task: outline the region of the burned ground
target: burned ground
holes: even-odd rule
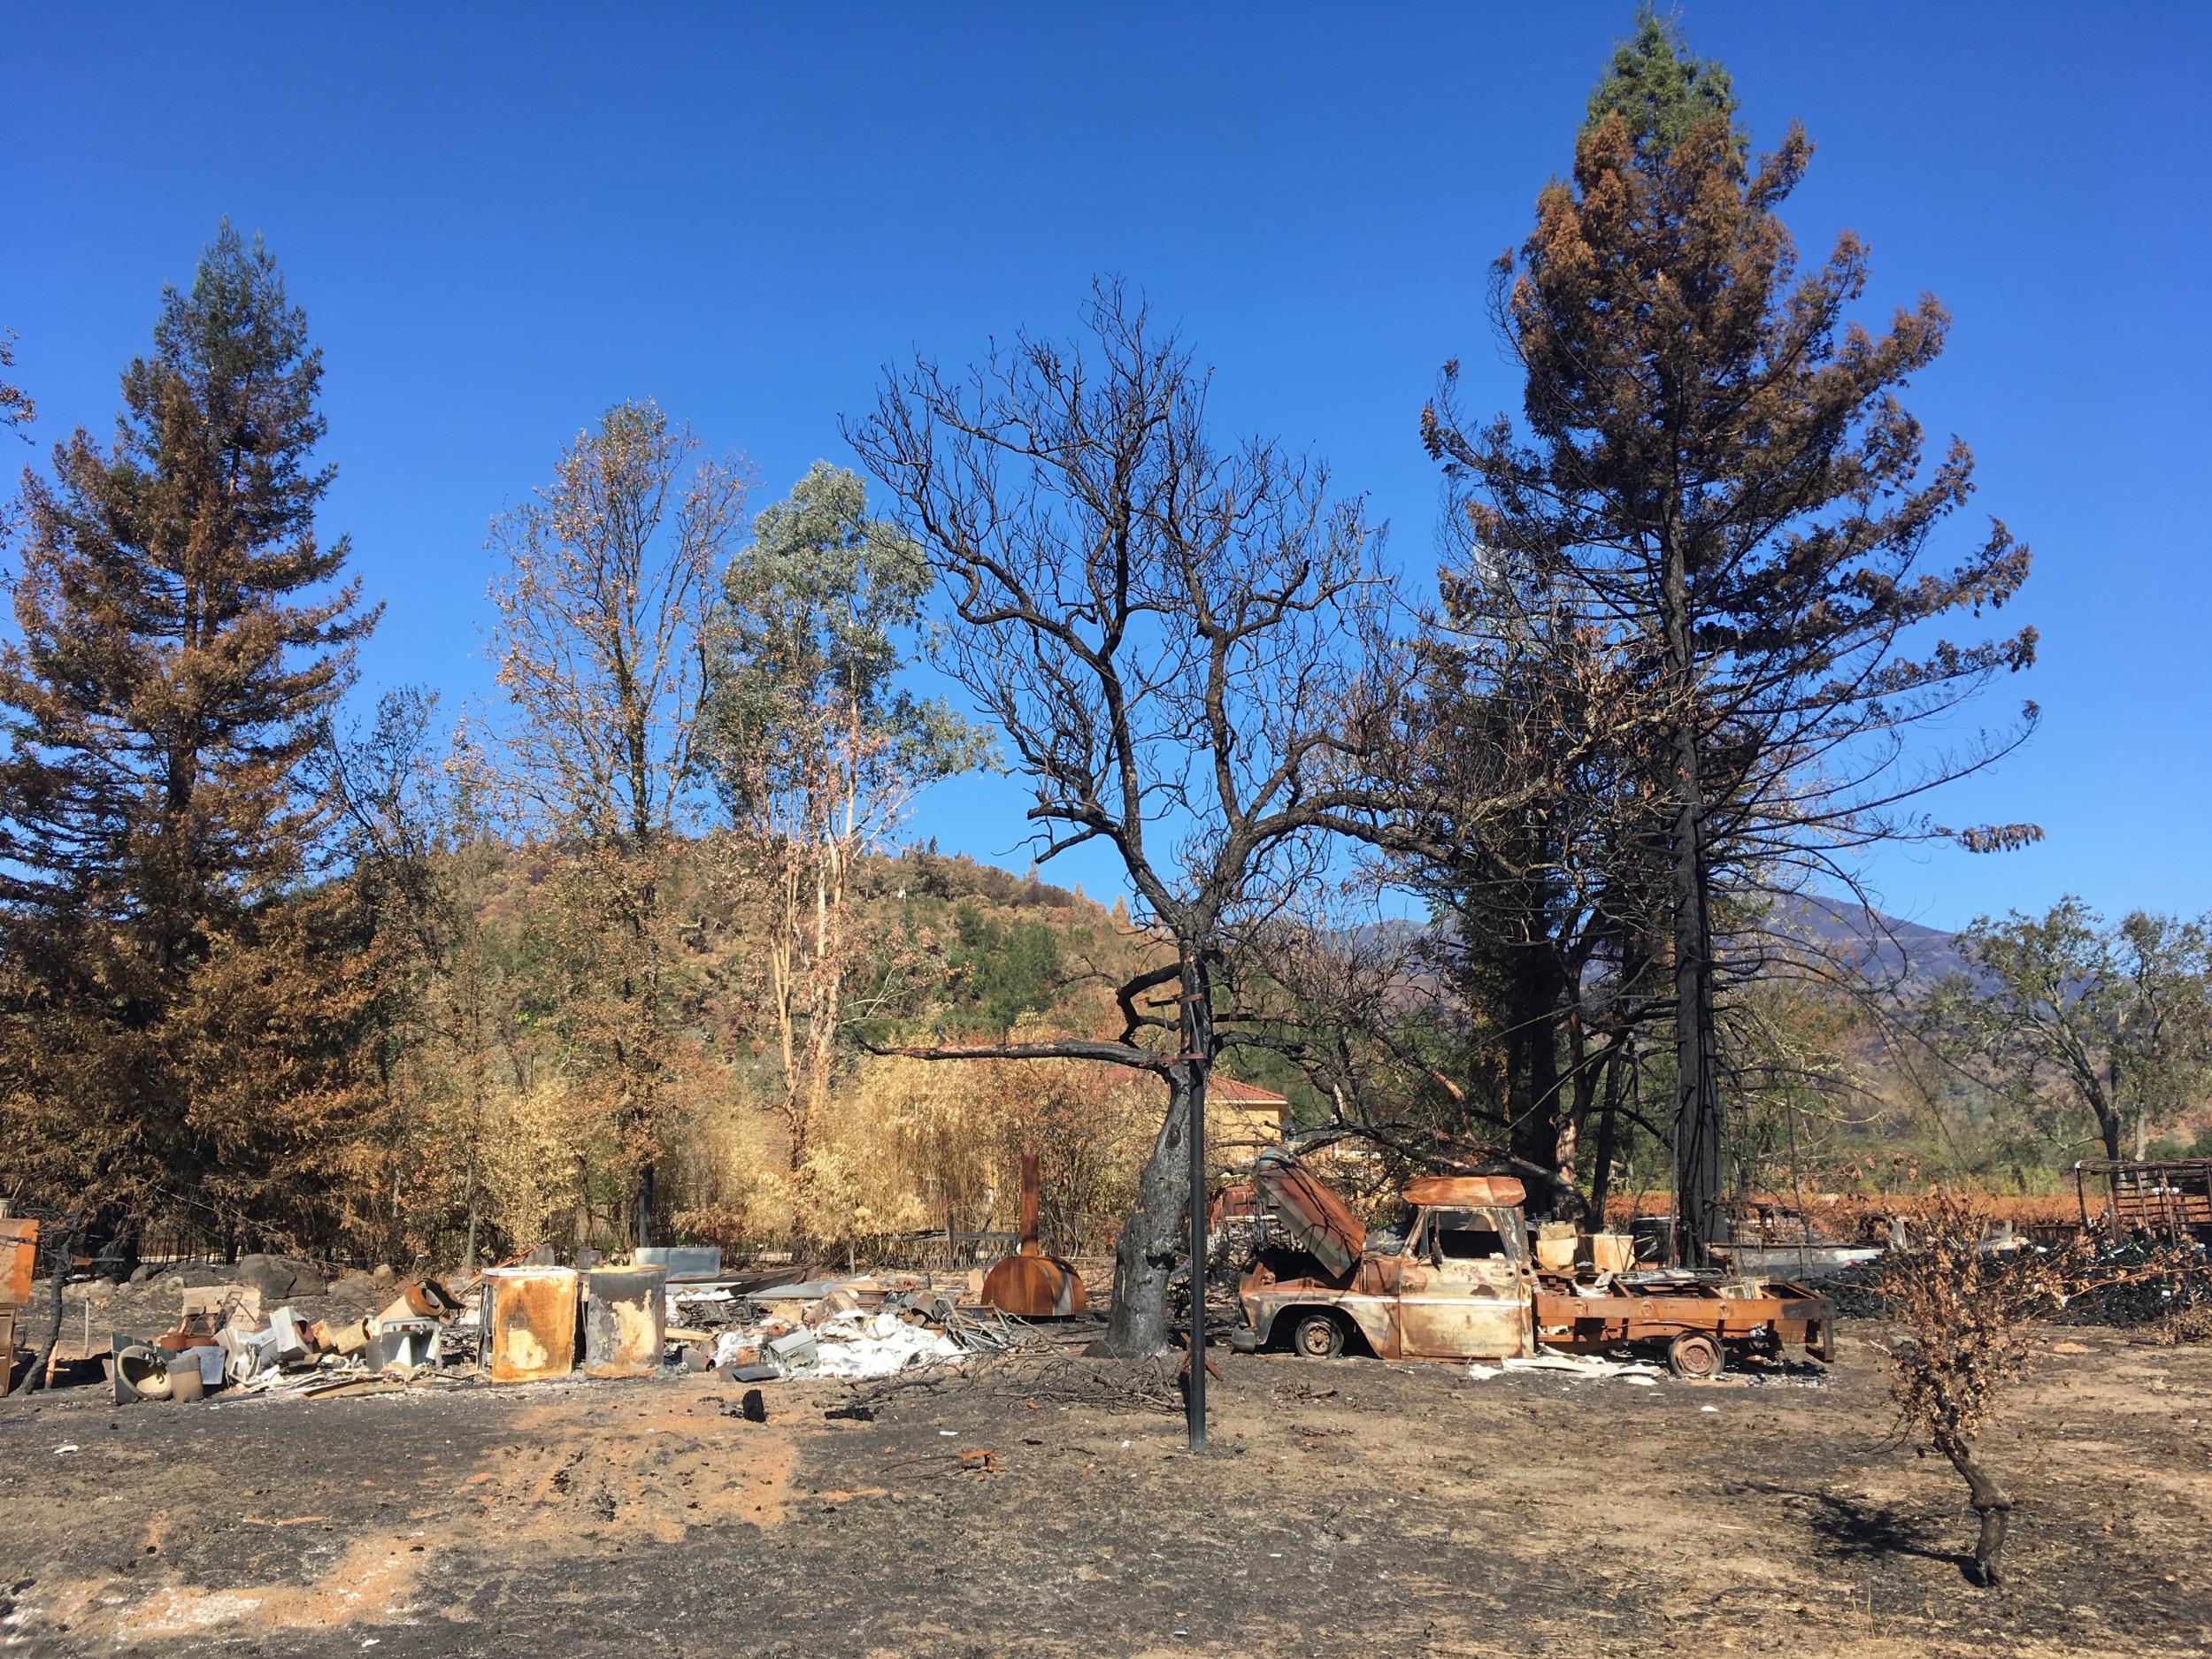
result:
[[[172,1644],[242,1655],[907,1655],[1263,1653],[1654,1655],[1731,1648],[1803,1654],[2192,1654],[2212,1649],[2212,1601],[2203,1541],[2212,1529],[2212,1349],[2151,1348],[2108,1332],[2051,1331],[2052,1356],[1989,1442],[2020,1503],[2006,1591],[1970,1588],[1961,1566],[1972,1531],[1955,1476],[1893,1440],[1872,1327],[1853,1326],[1826,1386],[1633,1385],[1520,1372],[1475,1381],[1455,1367],[1223,1356],[1211,1453],[1193,1459],[1169,1410],[1101,1398],[1116,1382],[1079,1361],[882,1385],[771,1384],[765,1425],[742,1420],[739,1388],[710,1376],[315,1401],[245,1400],[116,1409],[87,1387],[0,1405],[0,1632],[23,1653],[88,1655]],[[873,1417],[825,1415],[859,1401]]]

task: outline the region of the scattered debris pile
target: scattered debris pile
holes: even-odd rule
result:
[[[415,1381],[457,1379],[446,1368],[472,1357],[472,1341],[465,1334],[448,1348],[448,1332],[457,1331],[466,1306],[462,1297],[434,1277],[399,1286],[372,1316],[309,1317],[288,1303],[264,1312],[262,1286],[255,1282],[180,1285],[179,1318],[174,1327],[150,1340],[111,1333],[104,1368],[118,1402],[199,1399],[227,1386],[250,1394],[282,1392],[304,1395],[396,1391]]]
[[[387,1269],[326,1285],[311,1264],[271,1257],[157,1270],[127,1285],[85,1285],[63,1319],[73,1370],[95,1365],[119,1403],[201,1399],[219,1391],[300,1397],[402,1391],[412,1386],[652,1376],[672,1367],[750,1382],[803,1377],[871,1379],[1017,1349],[1034,1340],[1026,1325],[975,1301],[980,1274],[949,1287],[920,1274],[764,1283],[774,1275],[723,1276],[718,1250],[652,1251],[657,1260],[625,1266],[562,1266],[542,1259],[517,1259],[453,1285],[433,1276],[401,1283]],[[144,1334],[173,1317],[173,1327]]]
[[[956,1361],[969,1356],[1004,1353],[1032,1340],[1024,1324],[914,1274],[889,1278],[852,1277],[743,1288],[731,1285],[701,1285],[672,1289],[669,1294],[686,1321],[670,1335],[688,1344],[686,1363],[742,1382],[803,1375],[870,1379]]]

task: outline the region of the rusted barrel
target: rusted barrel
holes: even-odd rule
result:
[[[584,1275],[585,1303],[584,1370],[593,1378],[620,1378],[651,1374],[660,1368],[664,1343],[666,1270],[659,1265],[594,1269]]]
[[[548,1379],[569,1375],[575,1363],[580,1276],[573,1268],[518,1266],[488,1270],[483,1275],[483,1365],[491,1381],[511,1383]]]

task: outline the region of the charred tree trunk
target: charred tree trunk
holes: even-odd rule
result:
[[[1202,1252],[1192,1282],[1202,1313],[1204,1292],[1202,1248],[1206,1228],[1203,1103],[1213,1042],[1210,974],[1203,962],[1187,957],[1179,972],[1181,1004],[1178,1034],[1182,1050],[1168,1072],[1170,1106],[1140,1179],[1138,1201],[1124,1225],[1116,1247],[1115,1286],[1107,1333],[1097,1352],[1136,1357],[1161,1353],[1169,1346],[1168,1286],[1177,1261],[1187,1256],[1194,1233]],[[1202,1409],[1202,1380],[1197,1388]]]
[[[1514,1156],[1545,1169],[1555,1168],[1561,1136],[1560,1082],[1557,1059],[1560,979],[1545,947],[1532,944],[1512,952],[1508,1035],[1509,1144]]]
[[[1939,1431],[1933,1440],[1969,1486],[1971,1502],[1979,1517],[1979,1530],[1973,1558],[1981,1584],[1993,1586],[2001,1581],[2001,1555],[2013,1500],[1975,1457],[1972,1441],[1955,1433]]]
[[[1623,1051],[1617,1047],[1603,1063],[1602,1096],[1598,1110],[1598,1122],[1593,1156],[1594,1164],[1589,1201],[1592,1226],[1598,1231],[1606,1229],[1606,1209],[1609,1197],[1612,1166],[1616,1155],[1619,1075],[1624,1058]]]
[[[1169,1071],[1170,1105],[1140,1179],[1138,1201],[1122,1226],[1117,1243],[1114,1288],[1107,1333],[1099,1348],[1103,1354],[1132,1357],[1158,1354],[1167,1348],[1167,1286],[1173,1266],[1186,1246],[1185,1213],[1188,1194],[1190,1082],[1187,1067],[1179,1065]]]
[[[26,1379],[25,1393],[46,1387],[62,1335],[65,1279],[82,1228],[81,1217],[73,1215],[66,1223],[53,1251],[49,1298],[50,1326],[47,1340]]]
[[[1695,662],[1691,631],[1686,549],[1671,501],[1663,539],[1662,614],[1672,695],[1674,820],[1669,849],[1669,898],[1672,916],[1674,1016],[1677,1063],[1675,1237],[1679,1257],[1695,1266],[1708,1264],[1708,1247],[1720,1240],[1722,1123],[1716,1071],[1713,979]]]

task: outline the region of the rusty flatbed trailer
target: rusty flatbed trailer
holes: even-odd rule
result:
[[[1721,1369],[1708,1350],[1710,1343],[1778,1354],[1786,1346],[1801,1346],[1814,1359],[1833,1363],[1835,1309],[1830,1300],[1795,1284],[1770,1282],[1755,1294],[1696,1281],[1576,1288],[1568,1281],[1545,1277],[1534,1295],[1533,1317],[1538,1338],[1544,1346],[1572,1351],[1601,1352],[1612,1348],[1668,1345],[1670,1363],[1687,1374],[1710,1374]],[[1685,1337],[1707,1338],[1705,1344],[1682,1342]]]

